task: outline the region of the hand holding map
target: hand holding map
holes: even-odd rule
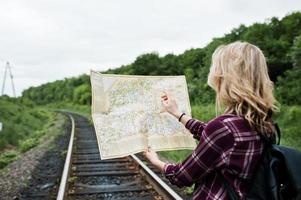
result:
[[[179,123],[177,119],[167,112],[162,104],[162,91],[169,91],[174,99],[178,102],[179,110],[189,115],[191,112],[185,76],[144,76],[114,75],[102,74],[91,71],[92,99],[92,117],[94,124],[101,156],[102,159],[115,158],[124,156],[144,151],[150,146],[157,151],[165,150],[188,149],[194,149],[196,145],[195,141],[183,125]]]

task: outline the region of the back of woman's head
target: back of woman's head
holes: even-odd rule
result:
[[[276,101],[273,95],[273,83],[269,78],[267,66],[265,58],[261,50],[256,46],[246,42],[235,42],[227,45],[222,45],[216,49],[212,56],[212,64],[208,78],[208,83],[216,92],[216,105],[219,110],[224,107],[226,113],[234,113],[244,117],[255,130],[268,134],[274,131],[270,119],[270,113],[277,110]]]

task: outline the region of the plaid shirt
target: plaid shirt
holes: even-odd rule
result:
[[[263,149],[263,145],[258,134],[252,130],[245,120],[241,117],[233,114],[224,114],[212,120],[206,124],[195,119],[191,119],[187,122],[186,127],[193,135],[193,137],[199,140],[199,144],[189,157],[179,164],[166,164],[164,168],[164,173],[171,183],[180,187],[195,184],[194,188],[193,199],[219,200],[224,199],[228,199],[228,195],[223,182],[221,175],[225,178],[234,189],[241,199],[244,199],[253,174]]]

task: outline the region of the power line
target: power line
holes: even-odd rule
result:
[[[10,62],[6,62],[4,75],[2,87],[2,94],[0,95],[4,95],[4,92],[6,80],[7,73],[9,73],[9,76],[11,80],[11,84],[13,92],[14,97],[16,97],[15,89],[14,84],[13,77],[10,64],[8,63]]]

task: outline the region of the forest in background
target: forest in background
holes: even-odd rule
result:
[[[279,124],[283,134],[283,138],[282,143],[291,146],[295,147],[301,150],[301,140],[300,136],[301,124],[301,52],[301,12],[294,12],[280,19],[274,17],[262,23],[255,23],[249,26],[241,25],[230,32],[221,37],[215,38],[207,45],[201,48],[193,48],[186,51],[179,55],[169,54],[162,56],[155,52],[148,53],[138,56],[133,63],[104,71],[101,73],[146,75],[185,75],[187,80],[193,115],[195,117],[207,121],[215,116],[215,111],[214,107],[215,99],[214,91],[207,84],[207,77],[211,62],[211,56],[214,50],[221,44],[225,44],[239,40],[246,41],[258,46],[262,50],[266,56],[271,80],[275,83],[275,94],[277,99],[281,105],[281,112],[275,115],[274,118]],[[25,140],[32,141],[31,138],[37,137],[35,133],[43,130],[42,126],[51,116],[46,109],[51,108],[59,108],[72,110],[89,115],[91,103],[91,91],[89,75],[79,75],[81,76],[69,78],[48,83],[35,87],[31,87],[23,91],[22,96],[18,98],[11,98],[4,96],[0,97],[0,120],[6,123],[1,133],[0,142],[0,155],[5,149],[14,147],[20,149]],[[188,152],[182,153],[170,152],[164,155],[177,161],[182,159]],[[28,142],[27,146],[35,146]],[[21,126],[15,126],[17,122]]]
[[[274,17],[268,20],[264,23],[255,23],[249,26],[241,25],[222,37],[215,38],[206,46],[202,48],[195,48],[187,50],[180,55],[169,54],[160,57],[158,53],[154,52],[141,55],[137,57],[133,63],[104,71],[101,73],[124,74],[149,75],[185,75],[188,83],[190,99],[193,104],[209,104],[214,103],[214,92],[207,84],[207,77],[211,62],[211,56],[214,50],[221,44],[225,44],[239,40],[246,41],[258,46],[264,53],[267,59],[270,78],[276,85],[276,95],[280,103],[288,105],[300,105],[301,101],[300,94],[300,70],[301,28],[301,12],[296,12],[286,16],[281,19]],[[91,95],[89,75],[82,75],[78,77],[68,78],[50,83],[47,83],[37,87],[32,87],[24,91],[22,97],[30,100],[34,102],[38,105],[43,105],[55,102],[59,103],[64,102],[82,105],[90,105]]]

